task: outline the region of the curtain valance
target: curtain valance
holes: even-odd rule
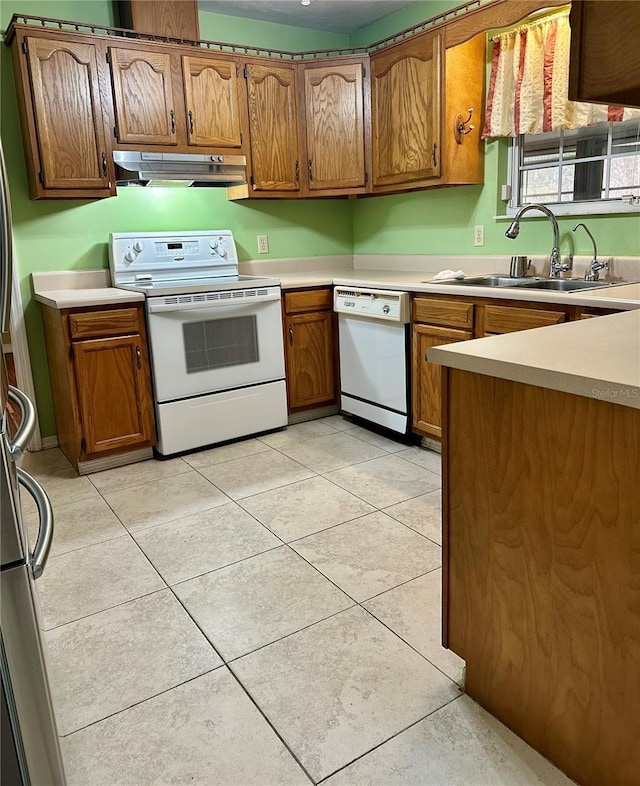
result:
[[[567,99],[568,89],[570,38],[569,11],[568,7],[552,15],[494,36],[490,77],[483,137],[510,136],[584,127],[608,120],[620,121],[640,116],[640,110],[571,101]]]

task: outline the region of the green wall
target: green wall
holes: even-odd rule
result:
[[[413,193],[348,200],[275,200],[228,203],[224,190],[202,189],[178,190],[124,189],[114,198],[95,201],[29,201],[9,49],[0,46],[0,126],[7,166],[13,208],[16,261],[20,280],[42,432],[45,437],[55,432],[39,309],[31,294],[30,273],[37,271],[107,267],[107,234],[119,231],[232,227],[241,260],[257,257],[256,234],[268,234],[270,251],[266,258],[301,257],[356,253],[477,254],[549,253],[551,235],[547,220],[526,217],[517,242],[504,238],[507,223],[495,221],[494,216],[505,211],[498,197],[500,185],[506,181],[506,141],[493,141],[486,145],[485,185],[448,188]],[[200,27],[202,38],[295,51],[365,45],[440,13],[453,5],[449,0],[423,0],[347,37],[328,33],[200,12]],[[1,0],[0,27],[4,30],[14,12],[108,25],[118,24],[113,3],[103,0]],[[636,215],[587,218],[602,255],[640,255],[640,220]],[[573,250],[571,228],[578,219],[559,219],[563,254]],[[473,226],[485,225],[485,247],[473,247]],[[583,237],[577,253],[589,253]]]
[[[39,308],[32,296],[30,273],[66,269],[104,268],[108,266],[107,244],[109,232],[145,230],[233,228],[241,261],[257,257],[257,234],[268,234],[270,253],[262,258],[305,257],[351,253],[353,246],[351,207],[347,200],[276,200],[229,203],[224,189],[121,189],[116,197],[92,202],[59,200],[33,201],[29,199],[26,174],[9,49],[3,44],[0,48],[0,125],[12,202],[16,264],[21,288],[42,436],[55,434],[55,427]],[[345,36],[201,13],[200,24],[203,38],[297,50],[342,46],[348,42]],[[0,25],[4,31],[14,13],[110,25],[118,24],[113,12],[114,4],[105,0],[67,0],[63,2],[48,2],[41,0],[3,1],[0,10]]]
[[[551,247],[552,235],[548,220],[531,213],[523,220],[519,237],[514,242],[503,235],[509,224],[494,217],[506,213],[506,206],[499,198],[501,185],[507,181],[507,139],[486,142],[485,177],[483,186],[465,186],[359,199],[353,206],[354,253],[369,254],[502,254],[510,256],[515,253],[547,254]],[[593,216],[584,217],[597,241],[601,256],[640,256],[640,217],[637,212],[623,215]],[[423,20],[443,13],[455,5],[447,0],[422,0],[352,34],[349,40],[353,46],[361,46],[382,39]],[[559,217],[558,222],[561,234],[561,253],[590,254],[591,246],[586,237],[576,238],[571,229],[583,218]],[[485,246],[473,247],[474,225],[485,225]],[[482,120],[477,119],[475,133],[479,133]],[[490,53],[488,48],[486,63],[488,77]]]

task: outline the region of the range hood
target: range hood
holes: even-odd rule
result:
[[[246,158],[240,155],[223,155],[164,153],[133,151],[113,151],[114,161],[118,169],[116,181],[118,185],[139,185],[196,186],[221,187],[246,183]]]

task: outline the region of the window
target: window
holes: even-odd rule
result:
[[[640,203],[640,119],[633,119],[622,122],[603,122],[590,127],[531,135],[521,135],[512,141],[510,151],[510,174],[511,196],[508,212],[514,212],[521,204],[535,202],[550,205],[557,214],[588,214],[638,211]]]

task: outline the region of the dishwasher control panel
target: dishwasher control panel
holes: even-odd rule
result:
[[[360,288],[336,286],[334,292],[334,311],[341,314],[351,314],[355,316],[407,324],[410,320],[410,298],[409,293],[386,290],[366,289]]]

